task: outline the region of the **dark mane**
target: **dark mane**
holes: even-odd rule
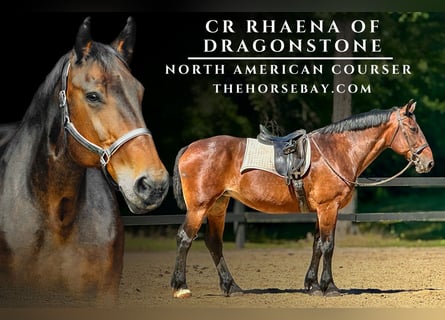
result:
[[[372,110],[368,112],[357,114],[329,125],[313,131],[323,134],[328,134],[339,133],[347,131],[356,131],[378,126],[389,121],[390,115],[398,108],[394,107],[386,110]]]
[[[56,90],[61,78],[63,68],[69,56],[67,53],[59,59],[51,71],[46,77],[37,90],[22,120],[22,124],[36,128],[43,128],[45,123],[50,122],[46,119],[51,119],[57,116],[59,112],[58,103],[58,93]]]

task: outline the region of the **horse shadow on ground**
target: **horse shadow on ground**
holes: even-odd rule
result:
[[[435,288],[411,289],[388,289],[384,290],[375,288],[352,288],[348,289],[340,289],[340,295],[350,295],[373,294],[393,294],[407,292],[412,292],[431,291],[442,290]],[[243,290],[243,294],[255,294],[259,295],[264,294],[276,294],[297,293],[308,294],[307,290],[303,289],[290,289],[268,288],[262,289],[249,289]]]

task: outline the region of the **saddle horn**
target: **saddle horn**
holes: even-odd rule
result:
[[[91,34],[90,27],[90,23],[91,17],[86,17],[88,18],[85,18],[78,31],[74,48],[76,56],[76,64],[80,63],[83,57],[88,54],[88,53],[92,39]]]
[[[136,26],[134,18],[130,16],[127,18],[127,22],[125,26],[118,36],[111,44],[111,45],[123,58],[128,65],[130,63],[133,55],[133,49],[135,44],[136,34]]]

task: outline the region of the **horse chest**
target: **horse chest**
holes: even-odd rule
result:
[[[15,213],[15,218],[2,219],[8,223],[2,225],[0,235],[1,239],[0,243],[6,243],[5,247],[0,246],[3,251],[0,255],[6,258],[9,272],[17,279],[25,283],[33,283],[36,279],[43,280],[47,283],[56,283],[61,280],[75,284],[80,277],[80,270],[82,265],[88,265],[88,261],[107,261],[108,247],[116,237],[117,233],[112,224],[106,223],[106,219],[101,220],[106,225],[99,227],[96,223],[86,224],[90,221],[86,218],[73,224],[68,236],[60,235],[60,228],[52,228],[35,212],[29,210],[26,215],[23,211]]]

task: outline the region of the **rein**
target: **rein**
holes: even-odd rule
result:
[[[357,181],[352,181],[346,178],[339,173],[329,162],[323,154],[315,140],[311,139],[324,161],[331,170],[342,180],[347,184],[351,184],[358,187],[362,186],[376,186],[381,185],[390,181],[396,178],[405,172],[411,165],[415,164],[419,161],[418,156],[427,146],[428,148],[428,143],[426,143],[414,150],[409,141],[408,136],[404,129],[401,121],[405,118],[400,116],[400,110],[398,110],[397,118],[398,122],[398,126],[392,137],[391,142],[388,146],[391,146],[400,127],[408,145],[411,152],[411,157],[407,165],[400,171],[391,177],[374,182],[368,183],[360,183]]]
[[[312,142],[313,142],[324,161],[331,170],[342,180],[346,183],[351,184],[358,187],[363,186],[377,186],[383,184],[392,180],[396,178],[406,171],[413,163],[411,159],[408,163],[401,171],[390,177],[385,179],[370,183],[360,183],[357,181],[352,181],[346,178],[339,173],[338,172],[329,162],[325,157],[321,151],[317,143],[312,138]]]
[[[122,145],[136,137],[142,135],[151,135],[151,132],[146,128],[137,128],[130,131],[125,134],[112,143],[111,146],[105,149],[93,143],[84,137],[75,127],[70,118],[67,100],[66,98],[67,82],[70,63],[68,62],[65,66],[62,75],[62,85],[59,94],[59,107],[63,109],[63,119],[64,127],[71,136],[78,142],[88,150],[97,154],[100,158],[101,168],[105,176],[111,185],[113,185],[116,189],[120,189],[118,185],[110,175],[107,169],[107,165],[109,162],[111,157]]]

